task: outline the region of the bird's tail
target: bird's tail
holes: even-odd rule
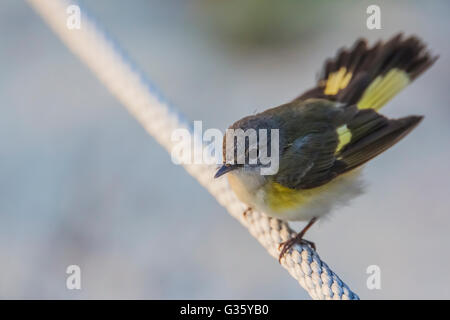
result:
[[[350,105],[355,104],[361,109],[371,109],[378,110],[399,92],[433,64],[438,57],[430,55],[425,46],[418,38],[413,36],[403,39],[401,33],[386,42],[379,42],[369,49],[365,39],[358,40],[351,49],[342,48],[335,57],[326,61],[316,87],[296,99],[304,100],[311,97],[328,99],[345,103]]]

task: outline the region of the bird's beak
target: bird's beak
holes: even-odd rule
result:
[[[217,178],[237,168],[237,166],[235,165],[226,164],[219,168],[219,169],[216,173],[214,177],[215,178]]]

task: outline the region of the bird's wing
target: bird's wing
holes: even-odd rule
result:
[[[361,110],[350,123],[345,127],[350,136],[347,143],[342,148],[337,150],[336,155],[336,160],[340,162],[339,174],[349,171],[360,166],[389,148],[399,141],[418,125],[424,116],[410,116],[398,119],[389,119],[379,114],[373,110]]]
[[[320,186],[330,181],[336,177],[360,166],[389,148],[409,133],[421,120],[422,116],[411,116],[399,119],[389,119],[370,109],[361,111],[343,126],[346,131],[344,132],[332,127],[318,132],[310,133],[296,139],[284,152],[281,158],[278,174],[273,179],[285,187],[296,189],[308,189]],[[344,138],[345,143],[341,143]]]
[[[287,148],[280,159],[279,171],[274,178],[275,181],[284,186],[289,188],[298,189],[309,188],[323,184],[333,179],[336,175],[332,170],[336,163],[335,151],[338,144],[337,133],[333,130],[327,130],[320,133],[311,133],[297,139]]]

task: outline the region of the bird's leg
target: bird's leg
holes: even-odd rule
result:
[[[249,207],[243,212],[243,216],[246,217],[248,213],[249,213],[253,210],[251,209],[253,208]]]
[[[310,241],[303,239],[304,234],[305,234],[310,227],[317,221],[317,218],[312,218],[309,222],[295,237],[288,240],[279,244],[279,249],[281,249],[281,251],[279,257],[279,261],[281,264],[281,260],[285,254],[293,245],[298,244],[306,244],[310,246],[315,252],[316,248],[316,247],[314,243]]]

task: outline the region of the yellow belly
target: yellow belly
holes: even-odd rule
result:
[[[272,181],[268,181],[258,187],[244,175],[229,175],[228,179],[231,187],[239,199],[253,208],[263,212],[270,216],[285,220],[308,220],[314,217],[318,218],[330,212],[334,206],[346,204],[349,200],[362,193],[362,183],[358,178],[360,170],[354,170],[352,172],[342,175],[322,186],[310,189],[302,189],[300,190],[288,188],[278,183]]]
[[[313,197],[322,191],[324,187],[319,187],[311,189],[303,190],[292,189],[275,182],[270,182],[265,186],[266,200],[266,204],[272,211],[281,213],[287,210],[291,210],[302,206],[309,202]]]

